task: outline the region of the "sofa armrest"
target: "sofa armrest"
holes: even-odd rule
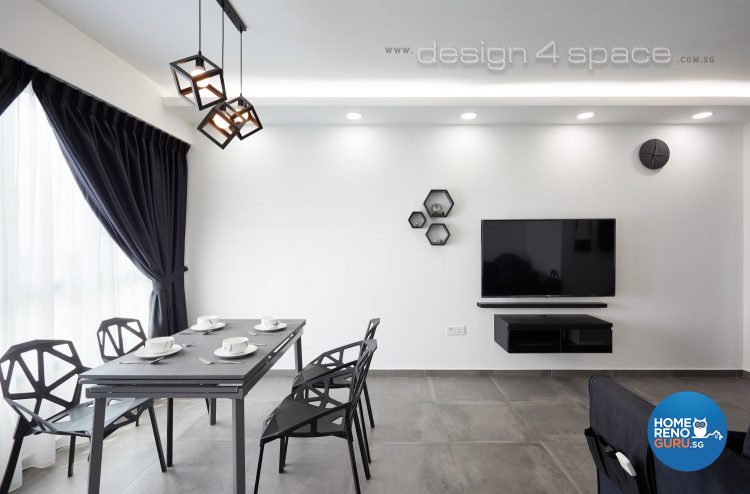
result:
[[[743,448],[746,442],[746,433],[742,432],[734,431],[728,431],[727,435],[727,439],[726,448],[735,452],[739,454],[743,454]]]
[[[657,492],[678,492],[682,494],[702,494],[711,493],[734,494],[746,493],[750,488],[750,459],[726,447],[719,459],[707,468],[693,472],[682,472],[674,470],[661,463],[658,459],[654,461]]]

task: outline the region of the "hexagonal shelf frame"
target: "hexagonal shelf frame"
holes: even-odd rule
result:
[[[419,229],[424,227],[427,221],[426,217],[422,212],[418,211],[413,211],[409,217],[409,223],[411,227],[415,229]]]
[[[430,191],[425,199],[423,204],[430,217],[447,217],[455,204],[447,190],[443,189],[432,189]]]
[[[450,232],[445,224],[441,223],[434,223],[427,229],[426,236],[431,245],[436,246],[441,246],[446,244],[450,236]]]

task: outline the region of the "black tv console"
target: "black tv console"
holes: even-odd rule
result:
[[[509,353],[612,353],[612,323],[587,315],[570,314],[526,315],[517,315],[495,314],[494,319],[494,340]]]

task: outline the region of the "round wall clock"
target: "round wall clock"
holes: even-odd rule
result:
[[[639,153],[640,160],[643,165],[650,169],[655,170],[662,168],[668,161],[670,156],[670,152],[669,148],[665,142],[659,139],[650,139],[642,144]]]

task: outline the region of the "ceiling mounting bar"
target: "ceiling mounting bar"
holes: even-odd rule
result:
[[[237,11],[232,4],[230,0],[217,0],[217,2],[230,20],[238,30],[238,31],[242,32],[247,30],[247,27]]]

